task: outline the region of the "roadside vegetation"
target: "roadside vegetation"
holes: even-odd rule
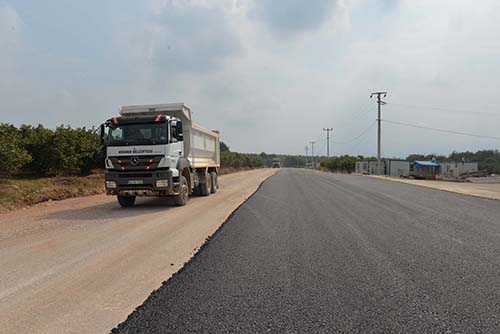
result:
[[[61,125],[55,129],[49,129],[39,125],[35,127],[30,125],[23,125],[18,127],[8,124],[0,124],[0,175],[5,178],[14,175],[28,175],[34,177],[69,175],[89,175],[93,169],[102,168],[104,157],[100,143],[100,139],[96,129],[76,128]]]
[[[375,158],[365,158],[362,156],[354,156],[344,155],[342,156],[324,159],[321,162],[321,167],[333,172],[351,173],[355,171],[355,165],[357,161],[372,159]]]
[[[0,179],[0,213],[6,212],[18,208],[30,206],[39,203],[54,200],[59,200],[68,198],[98,194],[104,191],[102,175],[91,175],[84,177],[78,177],[74,176],[64,177],[34,178],[18,178]]]

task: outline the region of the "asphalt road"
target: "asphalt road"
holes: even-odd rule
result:
[[[268,179],[248,201],[242,205],[190,262],[157,290],[113,332],[118,333],[441,333],[499,333],[500,326],[500,202],[360,176],[334,175],[308,171],[284,169]]]

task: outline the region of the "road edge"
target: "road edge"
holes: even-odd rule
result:
[[[369,175],[357,174],[362,176],[366,176],[372,179],[378,179],[378,180],[394,182],[402,184],[424,188],[437,191],[441,191],[458,195],[471,197],[488,200],[494,201],[498,202],[500,199],[496,198],[483,196],[479,195],[460,192],[455,191],[447,189],[443,189],[429,186],[425,185],[406,182],[402,180],[383,177],[382,177],[375,175]]]
[[[221,231],[228,221],[234,216],[237,211],[251,199],[272,176],[276,175],[280,171],[278,171],[270,175],[260,182],[256,189],[226,217],[219,227],[209,236],[205,239],[203,243],[198,249],[190,258],[188,261],[184,262],[182,266],[179,270],[174,273],[167,279],[161,283],[160,287],[152,291],[144,300],[144,301],[131,312],[124,321],[118,324],[112,329],[110,330],[110,334],[120,334],[119,327],[122,324],[128,321],[131,316],[137,311],[144,307],[145,302],[151,298],[156,292],[169,284],[175,277],[183,272],[198,256],[207,246]]]

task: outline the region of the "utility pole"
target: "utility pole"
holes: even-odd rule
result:
[[[325,130],[327,134],[327,158],[331,157],[330,156],[330,132],[333,131],[333,128],[323,128],[324,132]]]
[[[316,142],[314,141],[312,141],[310,142],[311,146],[311,152],[312,166],[313,170],[315,168],[314,161],[314,145]]]
[[[382,174],[381,163],[381,106],[387,103],[381,100],[381,96],[385,97],[387,96],[387,92],[375,92],[370,95],[370,99],[371,98],[375,95],[377,96],[378,112],[377,123],[378,130],[377,135],[377,159],[378,163],[377,164],[378,174]]]
[[[305,159],[306,157],[305,162],[305,166],[307,169],[307,164],[308,152],[309,148],[306,144],[305,149],[306,152]]]

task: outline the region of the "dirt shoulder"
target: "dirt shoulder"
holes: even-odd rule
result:
[[[500,200],[500,184],[482,184],[463,182],[452,182],[428,180],[422,180],[408,179],[375,175],[370,175],[370,177],[393,181],[397,182],[410,184],[441,190],[462,194],[498,200]]]
[[[41,178],[17,178],[0,180],[0,214],[17,209],[31,206],[39,203],[64,199],[98,194],[104,191],[104,183],[102,175],[92,175],[85,177],[63,177]]]

